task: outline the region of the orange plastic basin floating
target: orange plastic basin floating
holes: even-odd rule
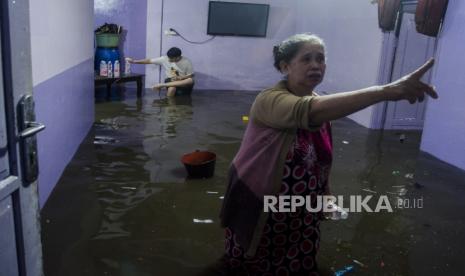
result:
[[[181,161],[184,165],[188,173],[189,177],[196,178],[208,178],[213,176],[215,167],[216,154],[211,152],[205,151],[198,151],[197,151],[183,155]]]

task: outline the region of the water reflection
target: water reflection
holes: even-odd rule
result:
[[[184,182],[185,172],[180,161],[181,156],[185,153],[193,149],[192,143],[195,139],[190,132],[185,131],[191,127],[194,114],[191,95],[175,97],[157,98],[152,101],[152,113],[148,119],[153,123],[146,124],[142,133],[146,137],[143,141],[144,151],[152,158],[145,164],[144,168],[150,172],[150,180],[153,182],[171,182],[180,183]],[[178,136],[178,128],[182,134]]]
[[[140,98],[130,104],[122,102],[107,102],[100,105],[102,112],[98,116],[94,125],[95,133],[94,143],[95,147],[95,161],[90,165],[94,179],[94,183],[91,189],[96,195],[102,213],[100,227],[92,239],[109,239],[126,237],[132,234],[125,219],[128,213],[154,194],[161,192],[163,188],[154,186],[147,171],[141,170],[149,158],[140,147],[145,118],[150,112],[146,114],[143,110],[143,102]]]
[[[126,228],[124,220],[124,216],[142,202],[154,194],[163,190],[162,188],[155,187],[149,182],[147,173],[140,169],[144,164],[148,158],[135,149],[125,147],[117,144],[99,144],[96,153],[96,161],[91,165],[91,169],[94,176],[94,184],[92,188],[98,199],[102,212],[102,218],[100,227],[97,233],[95,234],[94,239],[107,239],[128,236],[131,234]]]
[[[96,105],[96,123],[90,136],[81,146],[42,211],[43,246],[46,275],[196,275],[218,275],[222,269],[221,262],[216,263],[223,253],[223,232],[218,223],[218,215],[225,189],[228,167],[239,146],[246,123],[242,122],[242,116],[247,115],[255,95],[251,93],[214,91],[198,93],[191,97],[160,99],[152,91],[147,91],[142,99],[136,99],[130,92],[124,101],[101,102]],[[372,195],[388,194],[392,199],[424,197],[424,210],[406,209],[384,214],[351,214],[346,221],[321,223],[322,236],[319,263],[327,276],[351,264],[356,267],[355,275],[433,275],[465,275],[462,262],[465,227],[463,217],[465,187],[463,183],[464,175],[428,156],[418,157],[419,134],[409,133],[402,143],[396,133],[369,131],[347,120],[338,120],[333,125],[335,159],[330,181],[333,194],[349,195],[353,194]],[[217,156],[215,175],[209,179],[188,179],[180,159],[183,154],[197,149],[213,151]],[[95,137],[110,137],[114,143],[93,144]],[[367,266],[362,268],[355,260]]]
[[[193,113],[192,104],[192,100],[191,96],[180,96],[176,97],[168,97],[160,99],[154,99],[153,104],[154,110],[160,110],[157,117],[161,130],[161,132],[164,138],[173,138],[177,136],[176,129],[177,124],[184,120],[186,124],[192,119]]]

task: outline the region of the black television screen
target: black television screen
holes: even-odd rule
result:
[[[239,36],[247,36],[266,37],[269,9],[269,5],[265,4],[240,3],[236,2],[231,2],[209,1],[209,10],[207,34],[212,35]]]

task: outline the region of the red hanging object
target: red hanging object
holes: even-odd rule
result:
[[[378,0],[378,17],[379,27],[384,31],[390,31],[394,30],[396,20],[398,12],[400,8],[401,0]]]
[[[418,0],[415,17],[416,28],[417,32],[429,36],[436,37],[440,29],[441,24],[444,17],[448,2],[448,0]]]

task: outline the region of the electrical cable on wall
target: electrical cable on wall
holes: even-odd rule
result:
[[[164,5],[164,0],[162,0],[161,3],[161,18],[160,31],[160,35],[159,52],[159,56],[162,56],[162,52],[163,38],[163,34],[162,36],[163,31],[163,27]],[[160,68],[158,71],[158,82],[161,82],[162,77],[161,76],[162,72]]]
[[[168,29],[173,32],[187,42],[193,44],[204,44],[214,39],[217,36],[214,36],[204,41],[199,42],[193,41],[187,39],[179,33],[179,32],[172,28]]]

